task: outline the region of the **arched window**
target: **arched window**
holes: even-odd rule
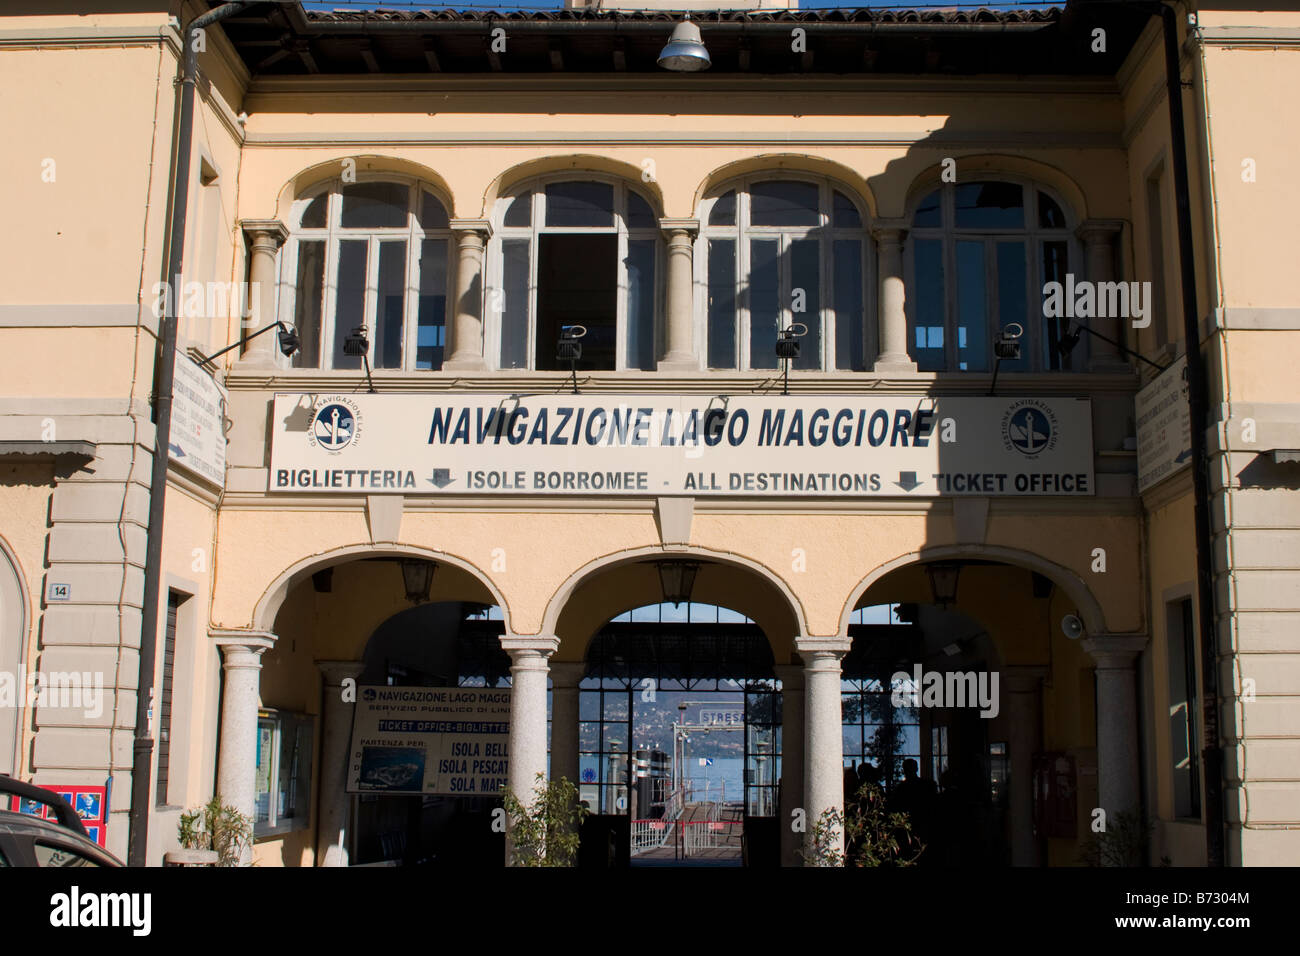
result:
[[[294,368],[361,369],[362,357],[344,352],[344,340],[359,326],[366,330],[371,365],[377,369],[439,370],[444,359],[447,292],[451,245],[446,206],[428,187],[413,181],[366,179],[352,183],[332,182],[307,193],[294,204],[292,240],[287,246],[281,275],[295,278],[283,300],[283,316],[291,316],[302,344],[291,360]]]
[[[1079,261],[1067,208],[1045,190],[1030,183],[1003,179],[946,184],[926,195],[914,205],[907,243],[907,304],[910,354],[922,371],[962,370],[991,371],[994,361],[992,344],[1002,330],[1014,322],[1024,328],[1020,359],[1002,361],[1001,372],[1086,368],[1084,343],[1064,357],[1057,347],[1068,321],[1043,318],[1043,285],[1050,281],[1063,281],[1071,263]]]
[[[578,324],[587,330],[577,368],[590,370],[655,369],[658,341],[660,231],[657,217],[648,200],[618,180],[595,178],[551,180],[523,184],[498,201],[490,253],[487,351],[497,356],[499,369],[568,369],[568,362],[557,359],[556,343],[565,329]]]
[[[807,328],[794,369],[865,369],[866,237],[863,214],[856,202],[825,179],[772,178],[768,175],[731,183],[704,204],[702,212],[702,239],[696,274],[704,274],[707,367],[714,369],[777,369],[778,359],[775,350],[778,331],[799,322]]]

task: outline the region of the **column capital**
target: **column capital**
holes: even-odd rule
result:
[[[500,638],[500,642],[503,648],[517,665],[522,660],[538,656],[545,660],[558,650],[559,642],[558,637],[547,635],[505,635]]]
[[[551,662],[549,667],[553,688],[558,689],[576,689],[585,675],[587,667],[586,662]]]
[[[850,651],[852,644],[851,638],[836,636],[804,636],[795,638],[795,650],[806,663],[811,663],[810,654],[827,653],[834,653],[842,656]]]
[[[317,666],[321,671],[327,686],[340,686],[342,681],[346,679],[357,679],[364,670],[365,665],[363,661],[320,660],[315,662]]]
[[[209,630],[209,636],[215,644],[223,648],[240,646],[260,652],[272,648],[277,640],[277,635],[270,631],[264,630],[214,628]]]
[[[1136,655],[1148,644],[1146,635],[1118,635],[1104,634],[1085,638],[1080,645],[1093,659],[1098,669],[1111,670],[1132,670]]]
[[[258,636],[258,632],[226,632],[226,636],[222,636],[215,632],[209,632],[221,652],[223,670],[228,671],[243,669],[261,670],[261,658],[265,651],[274,646],[275,635]]]
[[[794,642],[794,649],[803,660],[805,670],[832,660],[838,668],[841,660],[853,645],[853,640],[848,637],[795,637]]]
[[[661,217],[659,220],[659,226],[662,231],[669,233],[680,231],[690,233],[695,233],[699,231],[700,225],[700,221],[695,218],[685,218]]]
[[[488,219],[450,219],[449,228],[456,233],[468,233],[481,235],[484,240],[490,239],[493,233],[492,225]]]
[[[909,222],[904,219],[875,219],[871,225],[871,233],[876,242],[902,242],[908,232]]]
[[[1124,226],[1124,221],[1117,219],[1090,219],[1082,221],[1075,231],[1075,235],[1086,244],[1105,242],[1113,242],[1122,230]]]
[[[242,219],[239,223],[241,229],[252,242],[271,240],[277,248],[285,242],[289,236],[289,230],[277,219]]]

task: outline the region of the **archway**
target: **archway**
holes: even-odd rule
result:
[[[411,722],[405,697],[427,689],[508,687],[510,663],[501,646],[507,616],[490,585],[466,564],[452,557],[398,546],[390,549],[358,549],[307,559],[282,574],[259,602],[255,618],[275,640],[261,654],[253,807],[256,857],[294,865],[395,865],[444,862],[462,866],[500,866],[503,840],[489,825],[462,826],[470,814],[476,824],[500,803],[499,786],[478,783],[501,780],[503,773],[473,773],[475,799],[469,804],[444,800],[452,775],[461,785],[472,774],[443,774],[440,766],[443,727]],[[452,831],[484,836],[483,844],[447,842]],[[504,754],[505,724],[498,718],[491,740]],[[508,697],[503,697],[496,710],[508,710]]]
[[[943,866],[1069,865],[1081,862],[1087,850],[1088,808],[1096,806],[1097,766],[1091,659],[1078,642],[1082,627],[1067,635],[1060,623],[1069,616],[1101,617],[1076,592],[1038,571],[964,553],[938,561],[898,561],[859,590],[845,630],[854,643],[843,663],[845,768],[855,770],[854,786],[869,779],[881,782],[892,808],[908,812],[924,850],[918,863]]]
[[[592,813],[583,830],[582,865],[777,865],[781,854],[779,815],[783,804],[800,799],[801,770],[791,774],[783,747],[802,752],[802,741],[782,738],[784,691],[780,676],[789,665],[798,616],[780,588],[761,572],[714,556],[663,552],[609,562],[569,583],[554,618],[561,648],[553,665],[552,775],[578,781],[579,795]]]

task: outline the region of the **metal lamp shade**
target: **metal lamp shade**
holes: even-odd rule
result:
[[[658,567],[664,600],[677,606],[690,600],[696,576],[700,566],[700,562],[682,561],[665,561],[658,563]]]
[[[419,559],[402,559],[400,565],[407,599],[413,603],[419,603],[428,601],[432,578],[436,567],[435,563]]]
[[[708,69],[711,65],[711,60],[703,43],[699,28],[688,19],[676,24],[668,42],[661,52],[657,62],[659,66],[670,70],[682,72],[694,72]]]
[[[935,602],[946,608],[956,602],[959,575],[961,568],[961,564],[942,562],[937,562],[925,565],[925,571],[930,580],[931,589]]]

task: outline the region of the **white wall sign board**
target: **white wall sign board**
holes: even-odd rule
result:
[[[269,492],[371,494],[806,497],[1089,495],[1094,493],[1091,409],[1088,399],[819,396],[530,395],[521,397],[441,393],[422,395],[275,395]]]
[[[176,357],[169,456],[171,463],[183,467],[221,487],[225,484],[226,442],[224,424],[225,392],[208,373],[187,357],[178,353]]]
[[[1188,466],[1191,462],[1190,419],[1185,356],[1175,362],[1138,393],[1135,403],[1138,461],[1138,488],[1142,491]]]
[[[357,695],[348,771],[347,792],[400,794],[497,795],[506,782],[510,689],[359,686]]]

